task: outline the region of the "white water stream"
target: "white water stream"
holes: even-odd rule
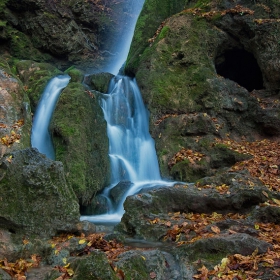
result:
[[[161,179],[154,141],[150,135],[149,130],[149,114],[143,102],[140,91],[135,80],[125,76],[116,76],[111,82],[109,94],[103,94],[102,105],[105,119],[107,122],[107,133],[109,140],[109,152],[111,167],[111,185],[105,189],[103,195],[107,198],[109,210],[107,214],[91,216],[82,216],[80,220],[88,220],[92,222],[102,222],[106,223],[111,222],[119,222],[124,212],[123,204],[127,196],[132,195],[143,189],[161,186],[169,186],[174,184],[174,182],[168,182]],[[110,201],[110,191],[120,182],[128,181],[132,183],[131,187],[126,191],[115,209]]]
[[[66,75],[61,75],[51,79],[47,85],[44,91],[36,109],[33,120],[31,136],[31,146],[37,148],[40,153],[45,154],[49,158],[55,160],[55,154],[54,150],[51,136],[49,132],[49,125],[58,99],[62,90],[66,87],[70,80],[70,76]]]

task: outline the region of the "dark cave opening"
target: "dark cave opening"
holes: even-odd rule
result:
[[[264,89],[263,84],[263,79],[261,71],[257,62],[255,58],[251,53],[246,51],[243,49],[233,49],[226,51],[220,56],[216,59],[215,65],[217,73],[218,74],[226,78],[236,82],[241,86],[245,88],[250,92],[255,89],[256,90]]]

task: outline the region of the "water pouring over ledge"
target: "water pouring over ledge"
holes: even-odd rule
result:
[[[117,76],[112,79],[109,89],[109,94],[104,94],[102,99],[101,106],[104,113],[104,117],[107,122],[107,133],[109,140],[109,154],[111,166],[111,185],[104,190],[103,195],[106,198],[109,210],[107,214],[92,216],[82,216],[80,220],[87,220],[96,223],[106,223],[119,222],[124,212],[123,204],[127,196],[132,195],[146,188],[150,188],[158,186],[169,186],[174,185],[174,182],[168,182],[161,179],[154,141],[149,132],[149,114],[143,102],[140,91],[137,85],[136,80],[125,76]],[[114,208],[110,198],[110,192],[118,183],[126,181],[132,182],[130,188],[124,192],[122,198]]]
[[[60,75],[51,79],[45,88],[36,110],[33,120],[31,136],[31,146],[37,148],[40,153],[45,154],[49,158],[55,160],[55,154],[51,136],[49,132],[49,125],[57,102],[61,92],[68,84],[71,76],[65,75]]]
[[[81,216],[81,220],[87,220],[97,223],[116,223],[120,221],[124,212],[123,204],[127,196],[135,194],[143,189],[161,186],[167,186],[174,185],[174,182],[167,182],[161,180],[154,142],[149,133],[149,114],[145,107],[135,79],[123,76],[117,76],[112,79],[108,93],[103,95],[101,104],[107,124],[107,132],[110,144],[109,151],[109,155],[111,163],[111,184],[104,190],[103,195],[108,200],[108,212],[102,215],[88,216]],[[70,79],[70,76],[59,76],[52,79],[48,84],[44,92],[34,117],[31,140],[32,146],[37,148],[40,152],[46,154],[50,159],[55,159],[54,150],[48,128],[56,103],[63,88],[66,87]],[[127,39],[116,43],[116,49],[122,50],[122,55],[118,55],[119,61],[113,63],[106,68],[106,71],[116,74],[118,70],[124,62],[127,56],[133,32],[128,32]],[[110,199],[110,194],[117,184],[124,181],[131,182],[131,186],[127,189],[123,190],[121,198],[115,206]],[[145,0],[140,0],[133,8],[138,9],[139,13]],[[134,22],[131,22],[131,29],[135,24],[137,18],[133,18]],[[132,3],[136,0],[132,0],[127,2]],[[100,71],[104,71],[105,69],[100,69]]]

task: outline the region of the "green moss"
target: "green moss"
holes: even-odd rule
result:
[[[117,280],[118,278],[115,274],[108,261],[106,255],[102,252],[96,250],[96,251],[92,252],[90,255],[75,259],[71,264],[71,267],[73,267],[75,274],[74,272],[73,280],[89,280],[98,279],[103,280],[108,279],[113,280]]]
[[[63,162],[67,176],[66,178],[69,185],[72,186],[81,204],[87,205],[94,194],[106,186],[109,178],[108,139],[106,133],[106,125],[104,120],[103,113],[96,99],[88,96],[85,92],[84,86],[80,83],[72,82],[65,88],[61,94],[54,113],[51,128],[53,132],[53,138],[55,149],[56,159]]]
[[[7,26],[6,31],[8,35],[7,36],[9,40],[10,50],[9,50],[11,54],[15,57],[22,59],[27,59],[43,61],[49,60],[50,56],[46,54],[43,54],[33,47],[33,45],[29,37],[23,33],[9,26]]]
[[[76,69],[74,65],[71,66],[65,70],[65,73],[70,73],[68,72],[74,69]]]
[[[69,75],[71,78],[70,82],[79,83],[80,83],[84,80],[83,79],[84,76],[82,72],[74,67],[71,67],[64,72]]]
[[[26,91],[30,100],[31,110],[34,112],[42,94],[44,89],[51,78],[62,73],[58,69],[51,65],[47,63],[37,63],[33,61],[29,60],[23,60],[15,62],[16,71],[20,78],[26,86]]]
[[[197,164],[197,166],[193,166],[190,162],[190,161],[186,159],[176,164],[171,168],[170,173],[175,180],[177,180],[185,182],[194,182],[203,177],[207,175],[207,171],[209,167],[209,165],[205,163],[206,164]]]
[[[168,150],[166,149],[164,149],[158,153],[162,156],[163,156],[168,154]]]
[[[203,138],[199,140],[199,145],[203,148],[207,150],[212,146],[213,146],[213,143],[214,139],[207,137],[203,137]]]
[[[144,51],[149,44],[148,39],[152,38],[156,32],[157,28],[160,26],[161,22],[172,15],[177,13],[184,9],[188,1],[184,0],[172,0],[174,1],[164,0],[159,1],[157,0],[147,0],[144,4],[143,8],[137,22],[134,35],[129,54],[127,60],[125,70],[126,73],[131,74],[131,73],[135,74],[139,64],[139,55],[142,55]]]
[[[130,280],[138,280],[149,279],[150,277],[146,267],[146,260],[144,260],[142,256],[138,255],[133,255],[128,259],[130,260],[122,265],[121,264],[121,269],[124,271],[125,275],[125,279]]]
[[[0,3],[0,13],[2,13],[6,7],[6,2],[7,4],[8,0],[1,0]]]
[[[197,0],[194,6],[194,8],[199,8],[203,9],[209,6],[212,1],[213,0]]]
[[[54,14],[46,12],[44,12],[43,15],[51,19],[57,18],[56,17]]]
[[[159,40],[163,39],[164,38],[165,38],[168,33],[170,29],[168,26],[164,26],[161,31],[159,35]]]
[[[7,23],[7,21],[4,21],[0,20],[0,27],[5,27]]]

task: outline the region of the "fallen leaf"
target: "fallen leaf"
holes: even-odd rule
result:
[[[263,195],[267,197],[268,199],[268,195],[267,192],[263,191],[262,190]]]
[[[172,225],[170,221],[168,221],[164,224],[168,227],[172,227],[170,226]]]
[[[211,226],[211,229],[214,233],[219,234],[220,232],[220,231],[219,227],[215,226]]]
[[[278,205],[280,206],[280,200],[273,198],[272,200]]]

